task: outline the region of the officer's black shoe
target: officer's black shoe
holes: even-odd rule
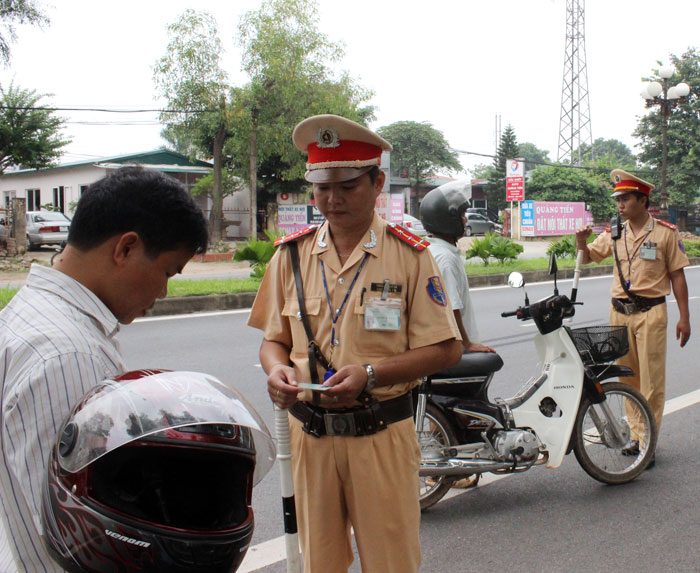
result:
[[[640,451],[639,446],[639,442],[636,440],[631,440],[621,449],[621,454],[627,456],[635,456],[639,455]]]

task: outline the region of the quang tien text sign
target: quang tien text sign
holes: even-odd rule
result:
[[[585,208],[585,202],[546,202],[524,201],[521,204],[521,236],[561,236],[575,233],[577,229],[583,226],[593,224],[593,217]]]

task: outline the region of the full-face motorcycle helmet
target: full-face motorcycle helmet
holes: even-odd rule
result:
[[[240,394],[208,374],[146,370],[128,373],[95,386],[81,399],[64,422],[51,452],[42,494],[42,517],[45,545],[55,561],[69,572],[235,572],[243,559],[253,534],[252,490],[274,463],[275,451],[270,434],[256,411]]]
[[[420,218],[426,230],[430,233],[458,238],[463,236],[465,228],[462,216],[470,204],[471,196],[467,192],[463,181],[453,181],[435,188],[426,194],[420,205]]]

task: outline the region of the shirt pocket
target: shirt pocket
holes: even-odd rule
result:
[[[292,355],[299,356],[307,356],[308,341],[305,331],[297,298],[287,298],[282,311],[282,315],[289,323],[292,336]],[[316,336],[316,330],[318,327],[320,310],[322,301],[321,297],[310,297],[305,299],[306,312],[313,337]]]
[[[375,357],[379,358],[399,354],[408,349],[407,341],[408,319],[406,312],[406,301],[402,299],[400,324],[399,331],[367,330],[364,325],[365,317],[365,305],[361,305],[358,300],[353,309],[353,322],[354,330],[352,339],[353,354],[362,359]],[[364,297],[364,303],[366,304],[368,298]]]

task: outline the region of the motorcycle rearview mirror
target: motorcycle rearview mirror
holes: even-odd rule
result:
[[[549,270],[548,275],[554,275],[554,294],[558,296],[557,280],[557,276],[558,268],[556,260],[556,256],[553,251],[550,255]]]
[[[516,288],[523,288],[525,284],[525,280],[522,274],[516,271],[509,273],[508,282],[509,286]],[[525,295],[525,304],[529,306],[529,299],[527,295],[526,291],[524,291]]]
[[[524,278],[522,274],[518,272],[511,272],[508,277],[508,285],[514,288],[519,288],[523,287],[525,283]]]

